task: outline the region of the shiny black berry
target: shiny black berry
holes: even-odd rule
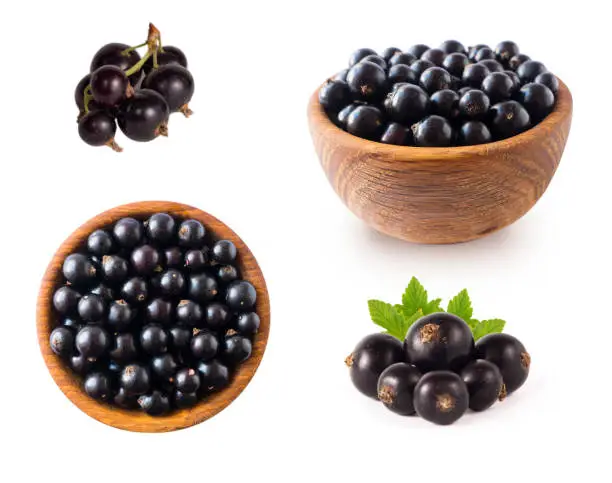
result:
[[[386,75],[384,69],[378,65],[368,61],[364,61],[352,66],[347,76],[347,83],[352,94],[356,98],[366,101],[370,101],[379,99],[383,97],[386,89],[387,83]]]
[[[107,231],[103,230],[96,230],[90,234],[87,240],[87,248],[89,252],[95,255],[100,256],[108,255],[112,251],[114,246],[114,242],[112,237]]]
[[[193,77],[188,69],[178,64],[167,64],[162,65],[158,68],[151,71],[145,78],[142,86],[146,89],[150,89],[160,94],[165,100],[170,112],[181,112],[188,117],[192,113],[188,105],[192,98],[194,91],[195,85]]]
[[[143,245],[133,250],[130,258],[132,266],[136,272],[141,275],[150,275],[155,272],[161,270],[159,253],[155,248],[150,245]]]
[[[114,335],[114,340],[109,354],[111,359],[115,362],[122,365],[127,364],[136,360],[138,356],[138,353],[134,337],[131,333],[123,333]]]
[[[145,316],[148,321],[165,325],[169,324],[173,318],[173,308],[172,303],[162,298],[155,298],[147,306],[145,310]]]
[[[205,323],[208,328],[215,331],[220,331],[225,329],[229,325],[231,317],[228,307],[220,303],[215,302],[207,305],[204,312]]]
[[[139,244],[143,236],[143,228],[141,223],[137,220],[130,217],[119,219],[113,229],[113,234],[119,245],[125,248],[132,248]]]
[[[519,54],[520,53],[519,48],[517,44],[511,41],[502,41],[496,46],[495,51],[498,60],[505,63],[509,62],[511,58]]]
[[[240,277],[239,276],[239,273],[236,267],[229,265],[225,265],[218,267],[216,274],[217,274],[217,279],[223,284],[228,284]]]
[[[509,68],[515,71],[517,70],[520,65],[532,59],[528,56],[524,54],[519,54],[514,56],[509,60],[508,64]]]
[[[387,125],[381,137],[380,141],[385,144],[402,145],[406,145],[410,144],[412,137],[410,129],[398,123],[393,122]]]
[[[133,277],[125,282],[122,287],[121,292],[122,297],[127,301],[131,303],[138,304],[142,304],[147,301],[148,293],[148,287],[146,282],[143,278],[137,277]]]
[[[459,96],[455,91],[448,89],[436,91],[430,98],[430,109],[431,113],[441,116],[449,120],[451,120],[457,117],[459,113]]]
[[[492,103],[500,102],[509,99],[513,92],[514,84],[511,78],[503,72],[491,72],[483,81],[482,86],[482,90],[489,98]]]
[[[420,59],[410,64],[410,68],[415,74],[417,78],[420,78],[423,72],[429,68],[437,66],[434,63],[427,60],[421,59]]]
[[[191,300],[181,300],[178,304],[176,310],[176,319],[178,323],[188,326],[198,326],[203,318],[203,312],[201,306],[197,303]]]
[[[360,105],[356,103],[353,103],[348,105],[339,112],[335,119],[336,126],[337,125],[343,129],[347,130],[347,124],[349,115]]]
[[[371,62],[376,64],[380,66],[383,70],[387,70],[387,63],[384,58],[380,56],[375,54],[371,54],[363,58],[360,62]]]
[[[390,94],[385,103],[386,112],[392,120],[401,124],[408,126],[422,119],[427,113],[429,109],[429,97],[423,89],[417,86],[409,84],[401,85]]]
[[[137,400],[139,405],[144,412],[152,416],[158,416],[167,413],[170,409],[170,404],[167,395],[158,390],[155,390],[148,394],[141,395]]]
[[[389,71],[388,78],[389,84],[392,85],[405,82],[407,83],[416,84],[418,83],[418,79],[415,73],[409,66],[403,64],[399,64],[391,67]]]
[[[226,303],[231,310],[243,312],[247,312],[253,309],[255,305],[257,296],[256,290],[250,282],[242,280],[231,282],[231,284],[226,288]]]
[[[448,120],[438,115],[431,115],[413,126],[414,140],[416,146],[425,147],[446,147],[451,145],[453,138],[453,130]]]
[[[51,348],[54,353],[62,357],[70,357],[74,352],[74,342],[75,340],[73,331],[67,327],[57,327],[52,331],[49,339]]]
[[[102,320],[106,313],[106,301],[100,296],[93,294],[87,294],[80,298],[77,309],[80,318],[86,322],[97,322]]]
[[[111,284],[116,284],[122,282],[128,277],[129,269],[127,261],[118,255],[106,255],[102,257],[102,262],[101,266],[102,270],[102,275],[105,281]]]
[[[537,122],[541,120],[553,111],[555,100],[554,94],[548,87],[543,84],[537,83],[530,83],[523,86],[520,90],[517,97],[529,114],[531,119]]]
[[[174,218],[166,213],[156,213],[149,218],[145,224],[147,235],[152,242],[163,245],[167,244],[172,240],[175,235],[175,223]]]
[[[250,312],[241,314],[237,317],[235,325],[236,329],[240,334],[251,337],[255,335],[258,331],[260,326],[260,318],[257,313],[253,312]]]
[[[469,120],[477,120],[484,119],[488,112],[490,107],[490,101],[488,96],[483,91],[475,89],[470,89],[464,94],[460,98],[458,106],[460,115]]]
[[[142,328],[140,335],[140,344],[143,350],[147,353],[154,356],[163,354],[167,351],[168,343],[168,335],[161,325],[155,324],[148,324]]]
[[[491,59],[486,59],[479,62],[480,65],[484,65],[491,72],[503,72],[504,68],[502,64],[500,64],[497,60]]]
[[[189,219],[182,222],[179,227],[178,232],[179,245],[189,248],[200,248],[204,243],[206,234],[206,230],[204,226],[200,221],[193,219]]]
[[[151,371],[152,375],[160,380],[165,381],[169,381],[174,378],[178,367],[178,365],[175,359],[171,354],[166,353],[161,355],[153,357],[151,360]]]
[[[490,120],[489,126],[491,127],[492,133],[497,139],[503,139],[511,137],[521,133],[530,127],[530,117],[528,111],[519,103],[515,101],[505,101],[492,106],[489,114]]]
[[[84,382],[84,389],[87,395],[93,399],[105,401],[110,399],[112,395],[112,387],[110,378],[105,374],[101,372],[96,372],[86,375]]]
[[[337,113],[349,104],[351,103],[352,99],[350,90],[346,82],[337,80],[328,80],[321,88],[319,92],[319,101],[324,108],[331,113]]]
[[[205,273],[193,275],[189,278],[188,289],[189,297],[195,301],[200,302],[207,302],[213,300],[219,292],[218,284],[215,278]]]
[[[428,49],[429,51],[430,47],[424,44],[417,44],[412,46],[408,49],[405,51],[415,56],[418,60]]]
[[[368,105],[360,105],[351,112],[347,119],[347,131],[352,134],[366,139],[377,140],[379,137],[383,128],[383,116],[378,108]]]
[[[70,254],[64,261],[62,269],[63,274],[67,281],[76,287],[85,287],[89,286],[96,281],[97,269],[84,254]]]
[[[496,59],[496,55],[494,51],[490,48],[488,47],[482,47],[476,51],[472,59],[476,62],[480,62],[484,60],[494,60]]]
[[[192,407],[197,403],[198,399],[197,394],[193,393],[184,393],[180,391],[175,391],[173,395],[173,403],[176,408],[180,409],[184,409]]]
[[[476,62],[475,57],[477,53],[480,49],[485,48],[490,49],[490,47],[486,44],[477,44],[473,46],[469,46],[467,56],[468,54],[468,59],[473,62]]]
[[[435,48],[432,48],[423,53],[420,58],[422,60],[428,61],[432,63],[436,66],[441,67],[445,58],[447,54],[443,50]]]
[[[432,94],[437,91],[450,88],[452,80],[450,74],[444,69],[440,67],[431,67],[424,71],[420,78],[420,84],[423,89],[430,94]]]
[[[531,362],[531,358],[524,346],[519,340],[509,334],[500,333],[490,334],[480,339],[476,345],[476,357],[487,360],[497,366],[501,372],[507,393],[509,394],[515,391],[524,384],[528,376]]]
[[[184,393],[194,393],[199,390],[200,384],[200,378],[198,372],[192,368],[183,368],[177,372],[174,381],[176,389]]]
[[[394,47],[389,47],[385,49],[384,49],[381,55],[384,60],[388,62],[389,62],[394,55],[402,52],[400,48]]]
[[[414,365],[402,362],[399,362],[387,367],[381,374],[378,380],[377,387],[377,392],[378,398],[390,410],[401,415],[411,415],[415,413],[413,401],[415,388],[422,375],[421,373]]]
[[[63,286],[56,290],[53,296],[53,306],[60,314],[67,315],[73,315],[77,313],[77,307],[81,294],[69,286]]]
[[[171,328],[170,328],[168,332],[169,336],[168,343],[169,349],[175,354],[182,354],[189,350],[190,343],[192,336],[192,329],[184,327],[176,326]]]
[[[80,330],[77,334],[75,342],[76,347],[80,354],[88,358],[96,358],[105,354],[109,348],[110,342],[110,338],[105,329],[97,325],[87,325]]]
[[[211,257],[214,262],[221,264],[231,264],[235,260],[237,255],[237,251],[236,247],[232,241],[228,240],[219,240],[213,245],[212,249],[212,253]]]
[[[351,379],[356,388],[365,395],[374,398],[378,397],[377,385],[379,377],[386,368],[395,363],[405,361],[405,356],[401,342],[397,339],[387,334],[377,333],[368,336],[362,339],[345,361],[350,370]]]
[[[537,76],[547,71],[546,67],[541,62],[529,60],[519,65],[516,71],[520,79],[523,84],[534,82]]]
[[[233,366],[242,363],[250,357],[252,352],[252,345],[249,338],[237,334],[235,335],[226,336],[223,346],[221,356],[224,362],[231,366]]]
[[[206,361],[215,357],[218,351],[219,346],[219,342],[217,338],[213,333],[204,330],[196,333],[190,340],[190,348],[191,354],[196,360]]]
[[[164,256],[164,260],[166,268],[179,268],[184,266],[184,258],[183,251],[178,247],[171,247],[164,250],[163,254]]]
[[[469,401],[469,395],[467,387],[461,378],[455,373],[448,371],[434,371],[426,374],[420,379],[414,390],[414,406],[418,415],[428,421],[441,425],[448,425],[453,423],[459,419],[468,409]]]
[[[466,54],[467,52],[463,44],[456,40],[447,40],[442,43],[439,48],[447,54],[457,53]]]
[[[556,76],[549,72],[543,72],[536,77],[534,82],[540,84],[547,86],[555,95],[557,93],[559,86],[559,82]]]
[[[369,55],[377,55],[376,51],[373,50],[369,48],[362,48],[352,53],[349,59],[349,67],[351,67],[356,64],[360,62],[361,60]]]
[[[466,55],[462,53],[455,52],[448,55],[445,58],[442,66],[453,76],[461,78],[463,74],[464,68],[468,65],[469,61]]]
[[[170,113],[170,109],[166,101],[162,95],[155,91],[150,89],[139,89],[129,98],[122,102],[117,113],[117,118],[118,124],[123,133],[129,138],[135,141],[144,142],[150,141],[161,135],[167,137],[168,129],[168,121]]]
[[[215,392],[222,389],[228,385],[230,381],[230,372],[228,367],[215,359],[207,362],[203,362],[198,365],[198,372],[200,377],[201,389],[207,393]]]
[[[90,82],[91,91],[94,98],[98,103],[108,106],[114,106],[126,97],[126,93],[129,81],[122,69],[116,66],[110,65],[100,67],[92,72]]]
[[[116,331],[120,332],[129,329],[133,320],[136,315],[136,311],[124,300],[120,299],[110,303],[109,307],[107,320],[109,325]]]
[[[114,65],[118,67],[123,71],[127,70],[139,62],[141,58],[139,54],[136,50],[127,51],[130,47],[129,45],[121,43],[109,43],[100,48],[96,53],[91,61],[90,70],[92,72],[104,65]],[[138,72],[130,76],[130,80],[133,85],[137,83],[142,73]]]
[[[133,363],[124,367],[120,375],[119,381],[120,387],[124,390],[127,395],[140,395],[146,393],[150,388],[150,374],[148,368],[140,364]]]
[[[480,359],[469,363],[461,370],[460,375],[467,387],[469,394],[469,408],[475,411],[482,411],[493,405],[498,399],[502,401],[505,396],[505,390],[501,373],[496,365],[486,360]]]
[[[476,64],[471,64],[466,66],[463,73],[462,78],[462,82],[467,86],[473,87],[479,90],[485,77],[490,74],[490,70],[483,64],[478,63]]]
[[[399,52],[392,56],[392,58],[388,62],[389,66],[392,68],[399,65],[409,66],[417,60],[415,56],[410,53],[406,52]]]
[[[460,145],[476,145],[488,143],[492,141],[492,136],[486,124],[480,121],[468,121],[463,124],[459,130],[458,135],[458,141]]]

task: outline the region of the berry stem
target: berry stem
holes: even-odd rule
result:
[[[179,110],[184,116],[188,118],[189,117],[193,114],[193,111],[189,108],[188,104],[184,104]]]
[[[126,56],[133,51],[139,48],[143,47],[147,45],[147,42],[144,42],[144,43],[134,46],[128,48],[121,52],[121,55]]]
[[[153,53],[153,68],[156,69],[159,67],[158,62],[158,52],[156,49]]]
[[[154,51],[148,51],[142,58],[141,60],[132,66],[132,67],[125,71],[125,76],[129,77],[135,73],[140,71],[140,70],[146,62],[151,56]]]
[[[124,150],[115,142],[114,137],[105,144],[116,152],[121,152]]]
[[[91,91],[91,84],[89,84],[84,90],[84,109],[86,114],[89,113],[89,102],[93,99],[93,95]]]

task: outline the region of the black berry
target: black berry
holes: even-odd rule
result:
[[[505,398],[505,390],[501,373],[496,365],[486,360],[474,360],[466,365],[461,371],[460,375],[467,387],[469,394],[469,408],[475,411],[482,411],[493,405],[497,400]]]
[[[411,415],[415,413],[413,401],[415,388],[421,377],[421,372],[413,365],[407,363],[399,362],[387,367],[381,374],[378,380],[377,387],[378,398],[388,409],[401,415]]]
[[[461,378],[455,373],[448,371],[435,371],[425,374],[419,381],[414,391],[414,406],[416,411],[419,416],[431,422],[441,425],[448,425],[453,423],[459,419],[468,409],[469,401],[469,395],[467,387]]]

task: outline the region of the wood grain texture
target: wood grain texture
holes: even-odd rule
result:
[[[117,207],[98,215],[81,226],[60,246],[49,265],[42,281],[37,304],[37,325],[38,341],[43,357],[51,375],[64,394],[78,407],[90,416],[108,425],[125,430],[140,432],[163,432],[185,428],[199,423],[215,415],[229,405],[245,388],[253,376],[263,357],[270,329],[270,307],[268,293],[263,275],[253,255],[244,242],[228,227],[216,218],[194,207],[172,202],[151,201],[129,204]],[[237,371],[230,386],[200,402],[192,408],[173,412],[164,417],[153,417],[138,411],[130,411],[93,400],[84,393],[80,377],[73,373],[67,365],[50,350],[49,343],[50,333],[57,323],[52,303],[53,292],[63,283],[62,265],[66,256],[82,247],[91,231],[108,226],[122,217],[127,216],[144,219],[157,212],[165,212],[180,218],[192,218],[201,221],[215,239],[228,239],[234,242],[238,250],[238,266],[244,279],[252,283],[257,293],[256,309],[261,321],[260,329],[254,340],[252,355]]]
[[[412,242],[432,244],[443,244],[463,242],[478,238],[510,225],[530,210],[546,190],[559,164],[570,129],[572,114],[572,97],[566,85],[561,80],[554,112],[533,128],[515,137],[485,145],[445,148],[426,148],[395,146],[369,141],[349,134],[334,125],[323,110],[318,100],[318,88],[311,98],[308,109],[309,126],[314,145],[322,167],[335,191],[352,212],[376,230],[391,236]]]

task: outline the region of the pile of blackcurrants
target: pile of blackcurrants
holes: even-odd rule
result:
[[[465,321],[451,313],[434,313],[421,318],[410,327],[403,342],[387,333],[376,333],[364,338],[346,360],[353,383],[363,394],[380,400],[390,410],[401,415],[417,414],[427,420],[437,424],[446,425],[455,422],[470,408],[474,411],[483,411],[519,388],[527,380],[530,364],[530,357],[522,343],[506,333],[492,333],[481,338],[475,343],[471,329]]]
[[[75,90],[75,102],[79,109],[78,129],[81,139],[91,146],[108,146],[117,152],[122,150],[115,141],[116,121],[124,134],[130,139],[143,142],[152,140],[161,135],[167,137],[169,116],[174,112],[181,112],[188,118],[192,113],[188,105],[194,93],[194,80],[188,69],[186,56],[179,48],[171,46],[162,46],[159,32],[151,23],[146,43],[132,47],[122,43],[108,43],[97,51],[91,63],[90,72],[78,84]],[[147,46],[147,53],[141,58],[136,49]]]
[[[259,328],[260,320],[255,310],[256,290],[250,282],[240,279],[237,263],[237,247],[229,240],[213,241],[202,223],[194,219],[178,220],[165,213],[157,213],[144,222],[129,217],[120,219],[110,228],[93,231],[81,251],[68,255],[63,264],[64,283],[54,292],[53,305],[58,316],[58,325],[50,334],[50,346],[54,353],[63,358],[72,370],[84,378],[84,390],[90,397],[128,409],[141,409],[151,415],[163,415],[173,408],[180,409],[192,406],[199,400],[227,386],[238,366],[251,356],[253,339]]]
[[[359,49],[350,56],[349,67],[327,81],[319,92],[319,100],[330,118],[336,125],[356,136],[388,144],[427,147],[446,147],[456,145],[477,145],[511,137],[525,131],[545,118],[554,108],[559,81],[543,64],[520,53],[517,45],[510,41],[501,42],[494,50],[482,43],[466,49],[459,41],[445,41],[438,49],[416,44],[404,52],[397,48],[388,48],[380,56],[372,49]]]

